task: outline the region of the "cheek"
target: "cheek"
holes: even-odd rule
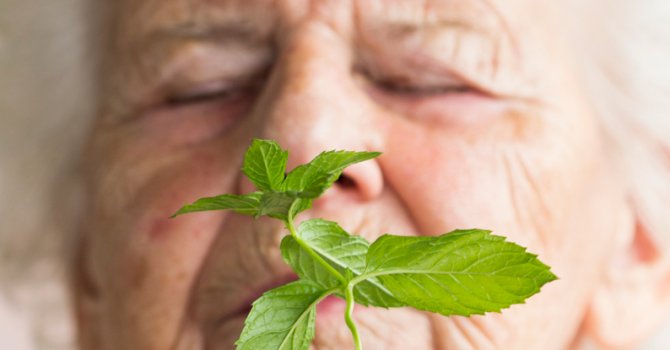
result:
[[[92,219],[92,224],[100,232],[93,235],[93,239],[117,245],[116,249],[108,250],[109,254],[121,255],[126,254],[145,254],[142,249],[147,248],[147,252],[179,249],[177,242],[210,241],[215,233],[222,213],[206,213],[186,217],[168,218],[179,208],[186,203],[190,203],[202,196],[208,196],[235,191],[238,181],[238,158],[242,157],[232,148],[204,145],[190,149],[171,152],[158,152],[152,147],[137,148],[135,155],[121,154],[107,163],[115,164],[107,168],[118,171],[110,171],[99,184],[96,201],[96,214]],[[111,218],[113,222],[105,224],[106,218]],[[123,259],[110,259],[110,264]]]
[[[129,143],[100,158],[100,172],[104,177],[95,179],[95,207],[87,225],[88,259],[93,267],[93,279],[103,293],[102,303],[107,312],[102,312],[103,337],[116,348],[134,348],[157,349],[171,347],[168,343],[177,332],[185,312],[193,282],[226,214],[204,213],[172,219],[168,219],[181,205],[191,202],[199,197],[235,191],[238,182],[239,164],[243,149],[222,142],[215,145],[211,143],[178,150],[167,146],[146,144],[142,147]],[[133,152],[123,152],[126,148]]]
[[[184,204],[190,203],[199,197],[237,191],[239,172],[244,151],[244,137],[241,133],[233,134],[228,137],[202,141],[186,146],[169,136],[159,138],[160,130],[147,131],[146,120],[104,132],[98,137],[101,141],[93,147],[95,154],[91,177],[96,205],[96,211],[108,216],[135,217],[134,222],[157,220],[157,226],[150,231],[157,234],[168,224],[161,225],[162,220],[168,217]],[[188,129],[181,132],[188,135]]]
[[[458,228],[486,228],[516,239],[521,243],[541,248],[551,245],[539,232],[564,223],[569,211],[582,202],[581,193],[588,190],[586,183],[592,180],[596,168],[600,166],[596,137],[590,133],[556,128],[545,121],[559,119],[554,115],[542,115],[537,112],[509,108],[506,112],[479,124],[445,128],[409,123],[399,122],[388,128],[388,138],[396,141],[390,143],[386,150],[383,164],[388,181],[398,192],[424,234],[439,234]]]
[[[432,235],[447,232],[457,228],[469,228],[476,227],[507,231],[511,229],[515,218],[509,192],[513,188],[508,175],[513,164],[518,162],[518,155],[514,146],[486,138],[447,129],[433,130],[412,126],[395,130],[397,135],[403,135],[402,142],[395,142],[387,149],[385,161],[386,171],[390,184],[396,188],[423,233]]]
[[[393,139],[403,141],[392,143],[387,149],[383,164],[389,185],[394,187],[423,234],[439,234],[458,228],[479,228],[490,229],[526,247],[551,266],[560,279],[551,283],[524,305],[515,306],[504,312],[504,322],[494,325],[483,333],[492,334],[501,328],[524,330],[517,334],[507,331],[510,335],[499,348],[560,348],[561,342],[573,336],[578,326],[589,294],[598,283],[599,273],[613,241],[608,236],[617,229],[609,218],[623,216],[623,198],[617,184],[610,178],[597,135],[586,127],[569,130],[565,128],[543,128],[539,123],[530,127],[535,131],[529,134],[527,125],[518,124],[519,120],[512,118],[493,125],[456,132],[450,129],[433,129],[411,124],[397,124],[389,129]],[[552,344],[537,345],[544,341],[528,334],[546,334],[543,338],[561,340]],[[520,346],[519,341],[530,342]]]

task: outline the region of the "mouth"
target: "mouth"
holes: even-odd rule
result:
[[[221,318],[219,325],[235,319],[246,319],[252,309],[254,301],[261,297],[266,292],[272,289],[294,281],[298,280],[298,275],[291,273],[278,278],[274,279],[258,288],[252,290],[239,304],[235,309]],[[319,315],[323,316],[332,315],[330,314],[342,315],[346,306],[345,300],[335,295],[330,295],[321,301],[317,307],[317,311]]]

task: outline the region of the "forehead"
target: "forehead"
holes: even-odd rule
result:
[[[141,43],[156,41],[156,37],[186,35],[190,36],[232,33],[250,40],[276,35],[281,28],[291,28],[302,21],[315,20],[324,22],[340,33],[346,33],[357,30],[385,29],[396,32],[437,25],[446,25],[484,31],[498,31],[507,27],[503,12],[492,0],[372,0],[359,1],[337,0],[135,0],[122,0],[119,4],[118,42],[145,46]],[[514,2],[507,1],[506,9]]]

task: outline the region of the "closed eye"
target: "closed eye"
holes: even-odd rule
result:
[[[157,105],[145,111],[140,119],[146,123],[148,129],[155,130],[157,135],[171,135],[164,138],[170,139],[173,145],[182,144],[196,144],[224,134],[234,126],[236,122],[243,120],[252,105],[259,90],[260,84],[245,83],[239,84],[216,82],[185,85],[185,88],[168,90],[164,92]]]
[[[206,84],[179,92],[171,94],[166,98],[166,103],[168,107],[179,107],[214,101],[222,101],[231,100],[251,92],[252,88],[249,86],[230,86],[225,84],[214,83],[210,84]]]
[[[409,83],[385,80],[375,82],[376,87],[386,93],[411,96],[417,97],[424,96],[441,95],[451,93],[462,93],[471,91],[471,89],[464,85],[433,85],[429,84],[423,85],[416,83]]]
[[[386,74],[382,74],[365,70],[360,70],[361,74],[371,87],[378,91],[387,95],[401,97],[416,98],[438,96],[447,94],[464,93],[471,92],[472,88],[467,84],[457,79],[450,77],[438,77],[436,75],[429,78],[416,76]]]
[[[216,91],[211,91],[200,93],[182,95],[170,96],[167,100],[167,104],[171,106],[181,106],[185,105],[192,104],[209,101],[215,99],[227,99],[235,95],[237,91],[223,90],[218,90]]]

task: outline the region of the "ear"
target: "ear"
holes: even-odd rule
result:
[[[604,272],[603,280],[595,292],[588,308],[583,331],[602,348],[621,348],[631,346],[640,341],[668,318],[670,307],[670,254],[643,224],[638,215],[629,226],[627,236],[617,248]]]

